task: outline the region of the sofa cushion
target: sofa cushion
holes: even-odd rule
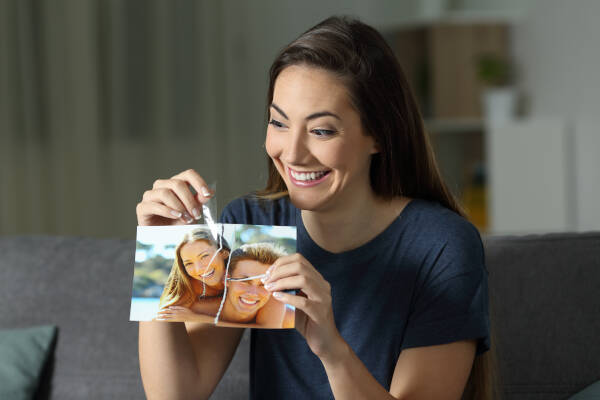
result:
[[[570,400],[600,400],[600,380],[587,387],[573,396],[568,399]]]
[[[505,400],[563,400],[600,378],[600,341],[597,336],[600,331],[600,297],[597,292],[600,285],[600,232],[485,237],[486,261],[489,272],[491,329],[498,356],[501,381]]]
[[[41,326],[28,328],[4,330],[0,330],[0,399],[24,400],[33,398],[39,384],[39,380],[45,363],[53,349],[56,332],[56,326]]]

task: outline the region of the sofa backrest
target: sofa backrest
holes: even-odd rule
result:
[[[600,380],[600,233],[556,234],[521,236],[488,237],[484,239],[489,277],[492,329],[495,333],[502,388],[506,399],[565,399],[593,382]]]
[[[50,366],[41,397],[55,399],[144,399],[140,376],[137,348],[137,322],[128,322],[131,295],[135,245],[133,240],[97,239],[77,237],[16,236],[0,238],[0,304],[4,305],[0,317],[0,329],[52,324],[60,326],[54,359]],[[491,316],[500,370],[504,399],[562,399],[600,378],[600,233],[484,238],[490,282]],[[249,343],[247,331],[224,378],[211,399],[248,398]]]

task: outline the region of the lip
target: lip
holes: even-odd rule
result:
[[[251,300],[240,296],[240,301],[244,304],[248,306],[253,306],[257,304],[260,300],[261,299],[257,299]]]
[[[215,271],[214,267],[209,273],[207,273],[200,275],[200,277],[206,279],[204,278],[209,278],[213,276],[215,272]]]
[[[248,311],[253,310],[260,304],[260,299],[257,299],[251,300],[242,296],[239,296],[237,302],[240,309]],[[243,301],[247,301],[253,304],[248,304]]]
[[[329,170],[320,178],[316,180],[312,180],[309,182],[297,180],[292,176],[292,168],[286,167],[288,175],[292,183],[296,186],[303,187],[303,188],[316,186],[326,180],[329,175],[331,174],[331,170]],[[300,173],[315,172],[313,171],[299,171],[293,170],[296,173]]]

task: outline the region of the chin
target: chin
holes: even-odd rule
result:
[[[318,197],[311,195],[300,193],[296,190],[288,191],[289,197],[292,204],[297,208],[301,210],[312,211],[323,211],[326,209],[327,199],[322,197]]]

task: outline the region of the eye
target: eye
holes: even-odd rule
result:
[[[278,128],[281,128],[285,126],[280,122],[276,120],[272,119],[269,122],[269,124],[274,126]]]
[[[311,132],[315,133],[316,136],[322,137],[326,137],[334,135],[337,132],[333,130],[319,129],[313,129]]]

